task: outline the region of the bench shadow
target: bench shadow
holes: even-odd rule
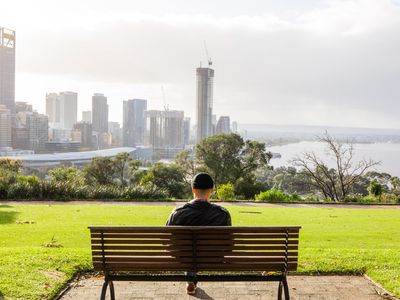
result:
[[[0,211],[0,224],[4,224],[15,223],[17,216],[20,213],[13,211]],[[8,208],[12,206],[0,205],[0,209],[1,208],[7,207]],[[1,298],[1,293],[0,296]]]
[[[198,287],[197,287],[195,295],[192,296],[195,298],[205,300],[214,300],[214,298],[213,298],[206,293],[202,288]]]

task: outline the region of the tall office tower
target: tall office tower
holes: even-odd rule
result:
[[[114,146],[121,146],[122,144],[122,130],[119,123],[117,122],[108,122],[108,131],[111,136],[111,144]]]
[[[198,143],[205,138],[212,135],[212,118],[213,96],[213,90],[214,70],[210,68],[200,68],[202,67],[196,69],[197,77],[197,116],[197,127],[196,142]]]
[[[175,110],[168,110],[164,112],[164,133],[165,131],[164,140],[164,146],[168,147],[177,148],[183,148],[184,144],[184,112]]]
[[[83,122],[92,123],[92,112],[90,111],[82,111],[82,120]]]
[[[78,142],[80,142],[82,147],[91,148],[92,146],[92,124],[87,122],[82,121],[74,124],[74,131],[80,133]]]
[[[12,140],[11,136],[12,130],[12,117],[10,109],[9,109],[4,105],[0,105],[0,147],[11,147],[12,145]]]
[[[145,112],[147,109],[147,100],[141,99],[131,99],[123,102],[123,145],[125,146],[132,147],[144,144],[145,120]]]
[[[0,105],[5,105],[9,109],[11,113],[14,113],[15,107],[15,54],[16,38],[15,31],[0,27]]]
[[[190,131],[191,119],[187,117],[188,118],[184,118],[183,128],[183,132],[184,138],[183,136],[184,145],[189,145],[190,139]]]
[[[60,122],[61,127],[66,128],[72,129],[74,124],[77,122],[77,100],[78,94],[74,92],[70,92],[69,91],[65,92],[61,92],[59,96],[60,98]]]
[[[108,109],[107,98],[103,94],[95,93],[92,97],[92,125],[93,131],[95,131],[98,133],[107,133],[108,131]]]
[[[220,117],[217,123],[216,128],[216,132],[217,134],[224,133],[226,134],[231,132],[230,127],[230,117],[228,116],[220,116]]]
[[[58,94],[56,93],[47,93],[46,96],[46,115],[47,115],[49,119],[49,123],[60,123],[60,98]]]

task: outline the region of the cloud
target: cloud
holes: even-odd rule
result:
[[[98,90],[107,84],[123,86],[154,86],[154,91],[147,94],[149,98],[158,94],[161,85],[168,85],[171,92],[169,99],[170,106],[183,109],[194,115],[195,95],[195,69],[201,60],[206,61],[202,40],[206,40],[215,68],[215,112],[220,115],[228,114],[240,122],[343,125],[373,127],[400,127],[400,122],[397,115],[400,108],[398,81],[400,62],[398,55],[400,51],[400,7],[393,2],[382,0],[356,0],[352,1],[329,1],[325,6],[302,12],[289,18],[260,12],[246,15],[179,14],[175,13],[156,14],[118,10],[111,13],[100,11],[78,14],[68,23],[68,12],[57,19],[43,20],[38,30],[18,31],[18,72],[69,77],[78,82],[98,82]],[[135,97],[134,89],[124,88],[132,93],[131,98]],[[55,26],[48,26],[52,20]]]

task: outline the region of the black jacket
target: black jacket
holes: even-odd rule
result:
[[[224,208],[218,205],[205,201],[195,199],[181,206],[174,209],[169,218],[166,224],[168,226],[178,225],[185,226],[231,226],[231,217],[228,211]]]

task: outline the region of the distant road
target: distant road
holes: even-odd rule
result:
[[[244,202],[215,202],[219,205],[226,206],[260,207],[278,207],[301,208],[338,208],[361,209],[400,209],[400,204],[392,205],[361,205],[349,204],[306,204],[284,203],[266,203]],[[182,205],[186,201],[178,201],[154,202],[122,201],[0,201],[0,207],[3,205],[8,205],[12,206],[17,205],[115,205],[138,206],[142,205],[165,206],[173,206]]]

